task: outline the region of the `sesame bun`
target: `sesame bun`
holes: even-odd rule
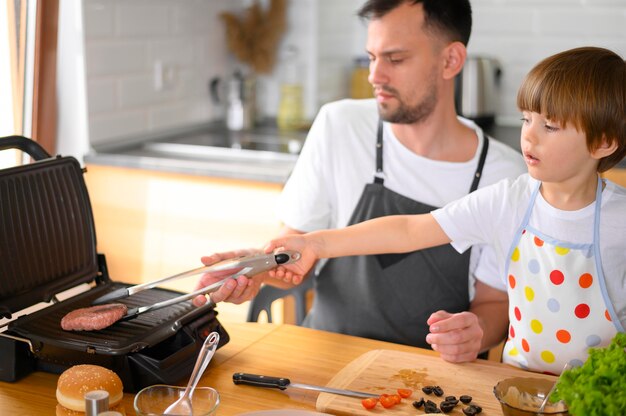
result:
[[[77,411],[65,408],[61,404],[57,404],[56,409],[56,416],[86,416],[86,413],[82,411]],[[109,410],[118,412],[123,415],[126,415],[125,409],[122,403],[120,403],[115,406],[109,408],[111,409]]]
[[[95,365],[77,365],[69,368],[60,375],[57,385],[56,396],[59,403],[64,408],[80,412],[85,412],[85,401],[84,397],[86,393],[96,390],[106,390],[109,394],[109,406],[113,407],[121,401],[123,397],[123,388],[122,381],[116,373],[106,368]]]

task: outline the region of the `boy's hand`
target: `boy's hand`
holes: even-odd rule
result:
[[[291,234],[271,240],[265,248],[265,253],[270,253],[275,251],[288,250],[296,251],[301,254],[301,258],[296,262],[289,264],[280,266],[269,272],[269,275],[274,278],[295,284],[301,283],[303,278],[313,266],[318,259],[313,247],[314,246],[311,241],[310,234]]]

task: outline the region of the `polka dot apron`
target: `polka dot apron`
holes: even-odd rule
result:
[[[586,360],[588,348],[608,345],[618,329],[614,322],[621,326],[606,291],[599,250],[599,223],[602,192],[602,184],[599,177],[596,195],[593,242],[589,244],[577,244],[560,241],[545,235],[529,226],[529,219],[540,187],[540,183],[532,194],[528,208],[511,247],[507,265],[507,287],[509,298],[509,332],[503,355],[503,362],[533,371],[559,374],[566,362],[578,367]]]

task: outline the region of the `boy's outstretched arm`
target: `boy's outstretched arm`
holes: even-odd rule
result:
[[[265,249],[267,253],[279,248],[299,251],[302,256],[302,260],[283,267],[294,276],[302,276],[305,271],[309,269],[317,259],[359,255],[408,252],[445,244],[451,241],[430,213],[420,215],[403,215],[387,216],[370,220],[344,228],[338,229],[317,231],[301,235],[293,236],[289,235],[272,240]]]

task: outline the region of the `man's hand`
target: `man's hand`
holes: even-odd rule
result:
[[[216,303],[223,301],[227,301],[236,304],[240,304],[253,298],[258,292],[264,277],[265,273],[262,273],[251,278],[244,276],[240,276],[236,279],[230,279],[216,291],[210,294],[211,300]],[[246,255],[258,254],[260,250],[247,249],[249,250],[239,250],[214,254],[209,256],[202,257],[201,260],[204,265],[211,265],[223,260]],[[214,273],[206,273],[201,276],[196,286],[196,290],[200,289],[221,280],[226,276],[232,274],[232,271]],[[193,299],[193,303],[197,306],[203,306],[208,300],[206,296],[201,295]]]
[[[479,324],[478,316],[470,312],[464,312],[453,314],[443,311],[437,311],[431,315],[427,321],[430,327],[430,331],[425,340],[431,345],[432,349],[440,353],[442,359],[451,362],[466,362],[475,360],[480,352],[482,343],[483,334],[483,330]]]
[[[452,362],[462,362],[475,360],[478,354],[496,346],[506,337],[508,322],[508,297],[506,291],[500,291],[478,280],[475,283],[475,296],[471,303],[469,311],[453,314],[443,311],[434,312],[427,321],[430,326],[430,334],[427,335],[426,340],[434,350],[440,352],[443,359]]]

